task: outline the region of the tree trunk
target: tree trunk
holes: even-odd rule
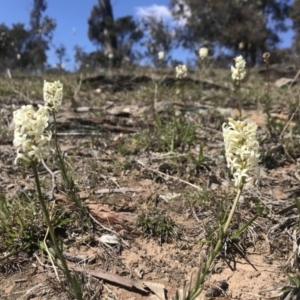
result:
[[[106,55],[110,53],[114,53],[117,49],[117,40],[114,28],[114,19],[113,12],[110,0],[97,0],[99,1],[99,5],[103,14],[103,18],[105,26],[104,32],[105,38],[104,47],[104,51]]]

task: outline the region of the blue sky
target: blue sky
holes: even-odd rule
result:
[[[74,65],[73,57],[74,53],[73,49],[76,44],[84,48],[86,52],[94,51],[96,48],[89,40],[87,36],[88,29],[87,22],[93,5],[97,3],[97,0],[47,0],[48,6],[46,14],[57,21],[57,27],[54,33],[53,43],[57,46],[63,44],[66,46],[70,60],[67,64],[67,69],[72,69]],[[127,15],[133,15],[137,17],[146,14],[150,14],[162,17],[167,20],[171,17],[168,10],[169,0],[111,0],[114,12],[114,17],[116,18]],[[0,23],[4,23],[9,26],[14,23],[22,22],[28,27],[29,18],[33,0],[1,0],[0,19]],[[285,47],[290,46],[292,38],[292,31],[281,35],[282,42],[280,46]],[[189,53],[180,49],[172,52],[173,58],[180,60],[185,61]],[[48,63],[53,64],[58,62],[52,50],[48,54]]]

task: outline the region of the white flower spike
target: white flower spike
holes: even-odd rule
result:
[[[49,112],[47,107],[40,105],[37,109],[31,105],[25,105],[13,112],[13,119],[15,127],[13,144],[17,149],[17,156],[15,160],[15,164],[20,159],[24,160],[24,161],[29,163],[35,161],[40,161],[40,160],[48,157],[50,153],[49,143],[53,134],[49,131],[45,131],[48,126],[49,116]]]
[[[230,169],[232,174],[234,178],[233,180],[236,187],[241,187],[241,185],[253,179],[253,172],[258,165],[259,157],[259,145],[256,137],[257,125],[253,123],[248,123],[244,121],[236,121],[230,118],[228,124],[224,123],[222,127],[223,128],[223,132],[225,148],[225,154],[228,168]]]
[[[159,52],[158,53],[158,60],[163,60],[164,58],[164,53],[165,52],[161,51]]]
[[[246,75],[246,69],[245,71],[246,63],[246,62],[242,56],[240,55],[234,59],[235,63],[235,66],[231,66],[232,78],[232,79],[236,81],[240,81],[244,79]]]
[[[176,78],[180,78],[179,79],[183,78],[187,76],[187,67],[185,65],[181,64],[181,65],[176,66],[175,70],[176,72]]]
[[[203,47],[199,49],[199,56],[201,59],[205,59],[208,55],[208,49],[205,47]]]
[[[63,85],[59,82],[61,81],[47,82],[45,79],[44,83],[43,92],[45,104],[54,112],[57,112],[60,106],[61,106],[63,94]]]

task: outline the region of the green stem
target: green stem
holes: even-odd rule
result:
[[[243,184],[238,190],[238,192],[235,199],[229,215],[227,220],[223,229],[224,234],[226,235],[230,224],[233,216],[236,209],[237,204],[240,197],[243,189]]]
[[[270,80],[269,63],[267,62],[266,61],[267,79],[267,93],[265,107],[265,112],[267,116],[267,127],[271,136],[272,139],[273,137],[273,131],[271,121],[271,117],[270,110],[271,106],[270,89]]]
[[[57,125],[55,113],[53,110],[52,114],[54,122],[54,134],[55,148],[58,160],[59,160],[59,164],[62,174],[63,177],[67,183],[68,187],[72,193],[74,186],[72,180],[68,177],[67,172],[63,159],[62,155],[61,150],[58,144],[57,133]]]
[[[58,151],[58,147],[57,132],[57,125],[55,113],[53,110],[52,113],[54,124],[54,136],[56,151]]]
[[[238,201],[241,195],[243,189],[243,185],[242,184],[238,190],[238,191],[227,220],[223,228],[220,225],[220,236],[218,241],[215,247],[210,253],[210,254],[202,271],[198,282],[199,286],[203,284],[205,280],[205,278],[214,260],[218,254],[223,244],[227,234],[228,229],[236,209]],[[198,292],[200,293],[202,289]]]
[[[242,104],[241,93],[240,82],[238,79],[238,81],[237,85],[238,83],[237,89],[238,89],[239,105],[239,111],[240,121],[242,118]]]
[[[39,200],[41,205],[47,226],[48,226],[50,235],[53,243],[54,249],[62,264],[62,267],[67,278],[72,287],[74,293],[77,300],[81,300],[82,298],[82,293],[80,289],[76,280],[72,277],[68,267],[65,259],[59,247],[54,231],[50,218],[49,213],[43,198],[41,190],[39,178],[37,168],[37,164],[36,162],[32,162],[31,166],[32,166],[33,171],[37,189],[38,195]]]
[[[62,153],[58,143],[57,134],[57,124],[56,119],[55,112],[52,112],[54,123],[54,129],[55,135],[54,133],[55,147],[59,163],[59,165],[63,178],[66,182],[72,199],[86,216],[87,216],[87,214],[83,206],[81,201],[77,196],[75,190],[75,185],[73,180],[71,176],[68,175],[68,171],[66,167],[64,162]]]

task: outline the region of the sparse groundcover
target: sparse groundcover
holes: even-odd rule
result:
[[[299,293],[299,183],[300,133],[298,85],[280,88],[272,84],[270,76],[259,77],[257,69],[246,69],[242,58],[237,58],[231,70],[214,70],[205,49],[200,52],[200,72],[194,72],[181,65],[176,72],[137,69],[134,77],[125,70],[117,73],[112,68],[109,75],[93,76],[86,74],[45,74],[41,75],[17,74],[10,79],[0,77],[0,107],[3,117],[0,121],[0,299],[148,299],[155,293],[159,299],[235,299],[246,300],[277,296],[278,299],[289,299]],[[13,112],[27,104],[34,104],[27,108],[30,116],[41,113],[45,119],[30,131],[20,115],[15,121],[17,129],[17,141],[12,122]],[[51,84],[43,88],[45,78]],[[45,216],[44,208],[48,213],[49,221]],[[265,71],[270,71],[266,62]],[[34,117],[33,123],[41,119]],[[36,172],[32,172],[32,161]]]

